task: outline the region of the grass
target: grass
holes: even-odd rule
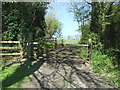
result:
[[[0,68],[1,71],[0,76],[1,76],[0,81],[2,81],[3,85],[2,87],[5,88],[19,88],[22,83],[28,79],[30,78],[28,77],[32,72],[33,74],[33,71],[37,70],[38,67],[39,69],[39,65],[41,64],[37,64],[40,62],[36,63],[32,62],[33,63],[27,63],[21,66],[19,65],[14,65],[14,64],[8,67],[9,66],[1,65]],[[43,48],[52,48],[55,46],[53,45],[50,45],[46,46],[41,47]],[[38,66],[36,69],[36,65],[38,65]],[[0,60],[1,63],[3,60]]]
[[[1,65],[0,68],[0,70],[2,70],[0,74],[1,74],[0,77],[1,75],[0,81],[3,81],[9,77],[13,74],[14,74],[14,72],[21,66],[17,65],[13,65],[9,67],[5,66],[6,65]],[[20,86],[24,81],[25,80],[29,79],[27,78],[29,77],[26,77],[24,78],[19,81],[15,83],[10,86],[6,87],[2,86],[5,88],[19,88]],[[13,81],[14,81],[14,79],[19,78],[20,74],[22,76],[21,72],[17,73],[16,74],[14,77],[15,78],[11,78],[10,81],[9,81],[5,83],[9,83]],[[23,66],[23,68],[24,68],[24,67]]]
[[[81,58],[86,59],[87,57],[87,47],[76,46],[76,50],[77,49],[80,51],[78,53]]]
[[[10,66],[1,65],[0,68],[1,71],[2,69],[0,77],[1,76],[2,76],[0,80],[1,82],[2,80],[2,88],[20,88],[20,85],[25,82],[25,81],[29,79],[29,75],[35,71],[36,70],[34,65],[38,63],[34,62],[31,62],[28,60],[27,59],[26,63],[22,64],[24,65],[19,65],[15,64],[17,65],[14,64]]]
[[[94,72],[98,73],[98,74],[106,80],[113,83],[118,86],[120,86],[120,71],[118,67],[118,66],[113,64],[113,59],[114,61],[113,57],[109,57],[108,55],[104,54],[103,54],[99,51],[92,51],[92,60],[91,64],[93,68]],[[86,56],[84,56],[88,53],[86,52],[85,51],[86,51],[85,48],[83,49],[82,47],[77,47],[79,46],[75,47],[80,50],[80,54],[79,52],[80,57],[83,57],[81,58],[86,59]],[[82,51],[84,50],[84,52]]]
[[[28,78],[29,80],[29,75],[33,74],[34,72],[40,68],[40,67],[44,62],[44,60],[40,60],[36,61],[37,60],[33,61],[27,60],[23,63],[25,64],[19,65],[14,64],[10,66],[6,66],[4,65],[0,66],[0,69],[3,71],[1,72],[2,76],[1,80],[2,82],[2,88],[20,88],[20,85],[25,82]]]
[[[64,43],[67,44],[78,44],[79,42],[79,38],[78,40],[72,39],[67,39],[69,40],[64,40]]]
[[[75,40],[77,39],[66,39],[68,40],[63,40],[64,45],[65,44],[78,44],[79,43],[79,39]],[[59,43],[63,42],[60,40],[58,40],[58,44]]]
[[[120,72],[117,65],[113,65],[112,62],[113,59],[107,55],[103,54],[100,52],[94,52],[96,51],[92,52],[92,58],[93,62],[91,63],[95,72],[100,74],[101,76],[102,77],[107,80],[113,83],[118,86],[120,86],[120,77],[119,79],[120,75]]]
[[[120,72],[117,66],[112,64],[112,57],[111,59],[108,55],[102,54],[103,53],[97,51],[93,51],[92,54],[92,58],[93,62],[92,60],[91,65],[92,65],[95,72],[100,74],[101,76],[102,77],[107,80],[117,85],[118,86],[120,86]],[[19,87],[23,82],[24,84],[24,81],[28,79],[28,75],[31,73],[29,72],[32,67],[31,68],[31,64],[26,65],[28,66],[24,65],[21,67],[18,65],[13,65],[9,67],[7,67],[3,65],[0,66],[0,70],[2,70],[0,74],[2,74],[2,78],[0,78],[1,81],[5,81],[5,85],[9,87],[6,88],[19,88]],[[86,53],[87,52],[82,52],[81,50],[80,54],[80,56],[81,54],[84,59],[86,57],[82,55],[85,55]],[[47,48],[51,48],[55,46],[53,45],[48,45]],[[14,83],[10,85],[9,84],[10,82],[16,82]],[[78,49],[83,49],[80,47],[75,47]],[[17,82],[14,80],[17,79],[18,79]],[[45,48],[47,47],[42,47]],[[71,40],[70,42],[72,42]]]

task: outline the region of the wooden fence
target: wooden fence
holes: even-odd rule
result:
[[[17,52],[12,53],[14,52],[11,53],[2,53],[4,52],[0,53],[0,55],[5,56],[6,56],[10,55],[8,56],[13,55],[18,55],[22,58],[25,57],[25,53],[27,53],[26,57],[27,55],[28,59],[29,57],[33,57],[34,55],[34,50],[37,49],[41,49],[38,47],[45,45],[54,45],[54,48],[56,48],[57,44],[57,40],[55,39],[49,39],[45,40],[47,41],[43,40],[39,42],[30,41],[32,42],[25,41],[27,42],[15,41],[0,41],[1,44],[4,44],[4,45],[0,46],[0,49],[3,50],[8,50],[13,49],[11,50],[15,49],[13,50],[19,50],[19,53]],[[17,47],[16,47],[13,45],[15,47],[11,47],[9,46],[11,44],[18,44],[17,45]],[[5,44],[9,44],[7,47]],[[25,50],[26,48],[26,52]]]
[[[18,44],[18,47],[0,47],[0,49],[15,49],[20,50],[18,54],[17,52],[15,53],[16,52],[12,53],[0,53],[0,55],[20,55],[22,59],[25,55],[25,52],[28,54],[26,55],[28,59],[29,57],[29,59],[33,58],[34,54],[34,50],[37,49],[41,49],[41,46],[46,45],[54,45],[54,48],[57,49],[58,43],[57,44],[57,39],[55,38],[53,39],[47,39],[45,40],[47,41],[43,40],[39,42],[35,42],[31,41],[27,42],[15,41],[0,41],[0,43],[4,44],[2,43],[7,44]],[[63,46],[77,46],[86,47],[88,50],[88,56],[87,58],[90,62],[91,58],[91,53],[92,47],[91,49],[92,45],[92,42],[90,38],[88,41],[88,44],[87,45],[83,44],[63,44]],[[47,49],[44,51],[48,51],[48,48],[44,48]],[[25,47],[26,49],[27,47],[27,51],[25,51]],[[26,46],[23,45],[26,44]],[[38,53],[39,55],[39,52]]]
[[[88,41],[88,44],[63,44],[62,42],[63,46],[73,46],[86,47],[87,49],[87,58],[85,58],[89,61],[91,61],[91,56],[92,52],[91,54],[92,50],[92,40],[90,38]]]
[[[22,53],[21,54],[22,47],[20,47],[20,41],[0,41],[0,43],[5,44],[18,44],[19,47],[7,47],[9,46],[5,47],[1,46],[0,49],[6,49],[4,50],[8,49],[6,50],[11,49],[19,49],[21,51],[18,53],[0,53],[0,55],[20,55],[21,57]]]

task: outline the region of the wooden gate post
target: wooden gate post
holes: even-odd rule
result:
[[[42,44],[45,46],[43,50],[45,54],[46,52],[47,54],[47,49],[48,51],[47,46],[47,39],[44,40],[46,41]]]
[[[23,40],[23,57],[27,57],[28,56],[27,52],[28,48],[28,43],[27,45],[28,41],[29,40],[25,40],[24,42]]]
[[[64,47],[64,40],[62,38],[62,47]]]
[[[23,57],[24,54],[23,47],[23,43],[24,42],[20,41],[20,54],[21,52],[20,56],[21,60],[24,56]]]
[[[92,45],[92,40],[90,38],[88,41],[88,61],[91,61],[91,57]]]
[[[33,51],[33,32],[29,32],[28,43],[28,59],[31,60],[35,58],[32,56],[34,56]]]
[[[57,38],[55,38],[55,49],[57,49]]]
[[[40,55],[40,50],[41,44],[40,46],[41,42],[40,43],[41,40],[38,41],[37,49],[37,53],[36,54],[38,59]]]

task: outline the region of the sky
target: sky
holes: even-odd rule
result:
[[[48,13],[52,13],[51,12],[55,14],[55,16],[63,25],[62,29],[62,33],[64,38],[68,36],[68,35],[72,35],[72,36],[81,34],[77,31],[76,30],[78,29],[78,25],[77,22],[74,21],[74,17],[72,13],[69,12],[70,8],[69,10],[69,6],[68,2],[51,2],[50,5],[51,6],[54,8],[48,9]]]

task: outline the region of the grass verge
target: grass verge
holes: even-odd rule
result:
[[[120,71],[118,66],[117,65],[113,65],[112,61],[113,59],[114,58],[107,56],[109,55],[102,54],[102,53],[97,51],[93,51],[92,54],[92,60],[93,60],[91,64],[92,64],[93,68],[93,70],[97,73],[99,73],[99,75],[108,81],[113,83],[118,86],[120,86]]]
[[[17,68],[21,67],[19,65],[12,65],[13,66],[7,67],[8,66],[2,65],[0,66],[0,70],[2,70],[1,73],[0,73],[1,75],[0,76],[1,76],[0,81],[2,81],[5,80],[7,77],[11,76],[17,70]],[[5,88],[20,88],[20,86],[22,83],[24,83],[24,80],[27,80],[29,78],[26,76],[25,78],[21,79],[21,80],[13,84],[11,86],[5,87],[3,86]],[[13,78],[13,79],[10,80],[9,82],[6,83],[9,83],[12,82],[12,80],[16,79],[16,77]],[[18,76],[23,74],[17,73],[17,75],[14,76]],[[18,77],[17,78],[18,78]]]
[[[0,81],[2,81],[2,86],[3,90],[5,88],[20,88],[20,85],[24,83],[25,81],[29,79],[29,75],[33,72],[31,72],[32,68],[34,68],[34,65],[38,62],[29,62],[28,60],[26,62],[28,61],[28,63],[23,64],[23,65],[14,64],[10,66],[2,65],[0,67],[1,72],[0,75],[1,73],[0,77],[1,75]]]

